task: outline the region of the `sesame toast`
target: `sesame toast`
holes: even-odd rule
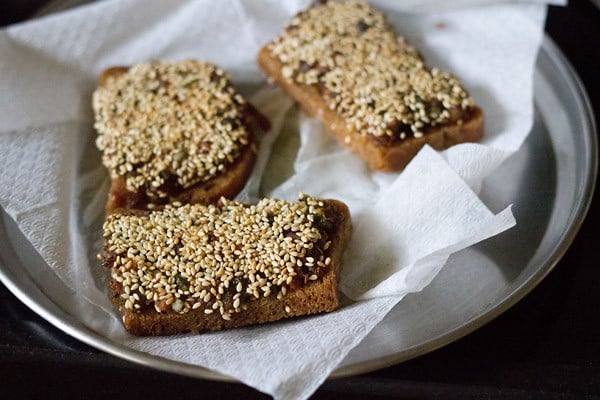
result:
[[[93,107],[95,114],[95,127],[98,132],[97,146],[103,152],[102,161],[109,171],[111,183],[106,210],[108,215],[119,209],[155,209],[175,201],[186,203],[213,203],[221,197],[232,198],[242,189],[253,167],[256,156],[256,131],[269,129],[269,121],[263,116],[236,91],[223,71],[210,63],[186,60],[172,63],[162,62],[147,62],[128,67],[115,67],[107,69],[101,74],[98,87],[93,96]]]
[[[124,327],[129,333],[140,336],[212,331],[265,323],[287,318],[332,311],[338,307],[339,301],[337,289],[343,254],[351,235],[350,215],[346,205],[336,200],[321,200],[302,195],[297,203],[266,198],[253,206],[223,199],[215,205],[168,205],[157,211],[136,211],[109,215],[104,225],[105,250],[101,258],[111,274],[110,288],[113,300],[119,307]]]
[[[478,141],[483,135],[483,111],[476,106],[458,80],[447,73],[434,69],[427,69],[420,55],[401,37],[397,36],[383,14],[361,1],[342,1],[329,1],[315,5],[297,15],[288,23],[283,34],[266,45],[259,51],[257,62],[269,79],[278,83],[289,96],[293,98],[308,115],[320,118],[327,130],[334,134],[338,141],[365,160],[371,169],[385,171],[401,170],[426,143],[439,151],[457,143]]]

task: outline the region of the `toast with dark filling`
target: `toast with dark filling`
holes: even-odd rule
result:
[[[393,171],[402,169],[426,143],[439,151],[458,143],[479,141],[483,133],[483,113],[456,78],[435,68],[429,70],[415,49],[395,33],[383,14],[361,1],[321,2],[298,14],[288,23],[283,33],[260,50],[257,62],[269,79],[278,83],[289,96],[293,98],[308,115],[320,118],[327,130],[334,134],[338,141],[365,160],[372,170]]]
[[[215,205],[168,205],[157,211],[136,211],[109,215],[104,225],[104,253],[101,258],[113,277],[110,286],[113,300],[119,307],[125,329],[132,334],[140,336],[212,331],[265,323],[287,318],[333,311],[339,306],[338,284],[344,251],[349,241],[352,229],[348,207],[337,200],[321,200],[302,195],[297,203],[266,198],[253,206],[223,199]]]
[[[259,130],[269,130],[269,121],[263,116],[235,90],[224,71],[209,63],[190,60],[175,62],[147,62],[128,67],[114,67],[106,70],[100,75],[99,86],[92,97],[95,116],[95,127],[98,132],[97,145],[102,152],[102,161],[109,171],[111,183],[106,210],[108,215],[120,209],[158,209],[171,202],[194,203],[213,203],[222,197],[233,198],[243,187],[253,167],[256,156],[256,135]]]

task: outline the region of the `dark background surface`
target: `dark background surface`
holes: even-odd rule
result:
[[[546,279],[523,300],[504,314],[479,330],[456,342],[434,352],[401,364],[364,375],[328,381],[314,394],[315,399],[338,398],[357,399],[368,398],[458,398],[545,398],[600,398],[600,254],[597,243],[600,223],[600,204],[597,194],[584,224],[568,252]],[[269,398],[243,385],[199,380],[156,371],[121,360],[93,349],[69,337],[33,313],[0,283],[0,398],[53,398],[57,397],[86,398],[184,398]],[[583,81],[594,108],[597,124],[600,109],[600,12],[590,1],[574,0],[566,7],[550,7],[546,31],[566,55]],[[0,1],[0,26],[26,19],[46,1],[5,1]]]

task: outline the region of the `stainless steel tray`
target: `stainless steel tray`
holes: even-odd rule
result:
[[[380,368],[418,356],[445,345],[480,327],[512,306],[534,288],[551,270],[568,248],[582,222],[590,203],[596,176],[597,162],[597,142],[592,112],[584,90],[569,64],[549,38],[545,38],[537,62],[535,73],[536,118],[532,131],[522,148],[485,181],[481,197],[493,211],[498,211],[507,204],[513,203],[517,227],[478,245],[455,254],[433,283],[420,293],[407,296],[347,357],[333,373],[332,377],[348,376]],[[20,233],[11,219],[2,211],[0,215],[0,279],[15,295],[35,312],[66,333],[96,348],[128,360],[163,370],[202,378],[226,380],[230,378],[203,368],[154,356],[127,348],[93,332],[59,307],[49,293],[70,292],[54,275]],[[471,282],[468,287],[462,282]]]

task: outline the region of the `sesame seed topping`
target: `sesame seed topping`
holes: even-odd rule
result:
[[[369,135],[384,139],[382,143],[389,141],[423,136],[427,128],[450,122],[453,114],[471,108],[474,103],[455,77],[436,69],[427,69],[418,53],[403,38],[396,35],[382,13],[372,8],[362,1],[351,0],[341,2],[331,1],[311,7],[293,18],[288,24],[283,34],[268,45],[269,52],[282,63],[282,77],[295,83],[315,87],[323,95],[328,108],[342,116],[348,122],[348,127],[362,135]],[[346,145],[352,140],[349,136],[345,138]]]
[[[152,305],[157,312],[174,312],[183,314],[197,308],[207,314],[218,311],[225,321],[244,309],[244,303],[263,297],[275,296],[279,301],[293,288],[318,280],[332,261],[323,247],[327,242],[325,233],[331,226],[325,203],[303,194],[298,202],[266,199],[253,206],[222,199],[218,205],[184,205],[177,207],[169,205],[160,211],[153,211],[146,214],[109,214],[104,225],[105,248],[110,254],[104,258],[114,280],[121,283],[125,309],[139,310]]]
[[[99,149],[103,151],[102,161],[109,171],[112,179],[124,178],[129,191],[144,190],[149,197],[157,199],[166,197],[167,188],[175,185],[184,189],[213,178],[228,164],[234,162],[249,139],[249,134],[242,121],[245,102],[236,92],[223,71],[211,64],[189,60],[174,63],[160,62],[148,62],[135,65],[121,75],[108,78],[105,84],[97,89],[93,96],[93,106],[95,113],[95,127],[99,134],[96,142]],[[147,208],[153,209],[154,203]]]

